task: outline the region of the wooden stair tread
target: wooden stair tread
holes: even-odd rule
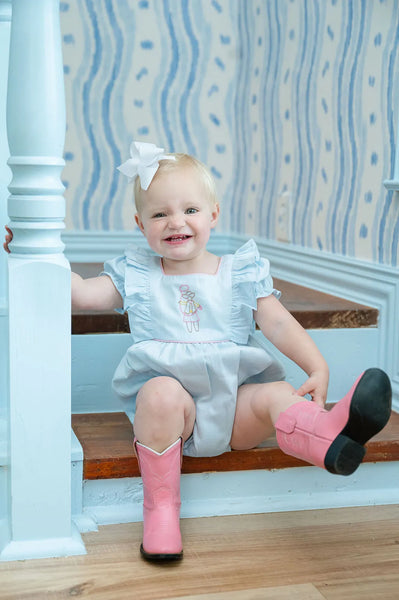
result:
[[[378,323],[378,310],[373,308],[295,284],[274,278],[274,286],[282,292],[281,302],[306,329],[352,328],[375,327]],[[74,311],[72,317],[72,334],[102,333],[129,333],[127,314],[121,315],[113,311],[96,312],[86,311]],[[99,263],[73,263],[71,266],[73,271],[85,278],[96,276],[102,271],[103,265]]]
[[[83,448],[84,458],[83,475],[84,479],[101,479],[139,476],[138,464],[133,449],[133,428],[125,413],[98,413],[96,414],[76,414],[72,416],[72,427]],[[262,447],[244,451],[233,451],[215,457],[201,458],[183,457],[182,473],[193,473],[266,469],[278,469],[310,465],[285,454],[279,449],[274,438],[270,438]],[[393,412],[386,427],[367,444],[367,453],[364,462],[382,462],[399,460],[399,414]]]

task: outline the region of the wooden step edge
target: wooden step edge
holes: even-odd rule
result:
[[[321,309],[303,310],[291,309],[290,312],[299,323],[306,329],[347,329],[376,327],[378,324],[378,309],[364,307],[354,310],[329,310]],[[130,333],[129,323],[127,314],[122,314],[106,312],[95,313],[91,312],[76,312],[72,314],[71,323],[72,334],[75,335],[117,333]]]
[[[378,309],[364,307],[354,310],[304,310],[300,311],[294,310],[290,310],[293,317],[301,324],[304,329],[348,329],[378,327]]]
[[[72,426],[83,448],[84,456],[83,477],[88,480],[136,477],[140,475],[137,462],[133,449],[133,428],[124,413],[72,415]],[[244,451],[233,451],[214,457],[202,458],[183,457],[182,473],[222,472],[264,469],[270,470],[309,466],[309,464],[287,455],[279,449],[275,440],[269,439],[266,446]],[[367,451],[364,462],[382,462],[399,461],[399,414],[392,413],[390,421],[384,429],[367,444]],[[112,425],[107,425],[107,414],[112,421]]]

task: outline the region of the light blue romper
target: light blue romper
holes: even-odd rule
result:
[[[113,380],[114,390],[124,399],[133,399],[144,383],[155,376],[167,376],[177,379],[193,398],[196,405],[196,420],[193,433],[184,446],[184,454],[191,456],[214,456],[230,450],[230,441],[235,413],[238,386],[248,381],[274,381],[285,378],[281,366],[265,349],[253,335],[255,328],[253,311],[257,306],[257,298],[280,294],[273,287],[268,261],[260,257],[256,244],[252,239],[233,254],[222,256],[217,274],[166,275],[163,271],[161,259],[149,250],[131,246],[126,249],[124,256],[105,262],[104,274],[109,275],[123,299],[124,309],[128,314],[133,341],[116,370]]]

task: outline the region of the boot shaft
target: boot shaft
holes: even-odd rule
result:
[[[178,440],[161,453],[159,453],[135,440],[134,444],[143,483],[144,506],[148,508],[171,504],[180,507],[180,479],[182,455],[182,441],[180,437]]]
[[[182,439],[180,438],[163,452],[159,453],[141,444],[135,439],[134,444],[143,483],[144,504],[143,509],[143,542],[141,546],[141,552],[144,558],[151,561],[161,561],[180,560],[183,555],[182,541],[179,523],[180,515],[180,477],[182,454]]]

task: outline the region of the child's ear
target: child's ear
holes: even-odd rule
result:
[[[135,221],[142,233],[144,234],[144,227],[142,222],[138,213],[136,213],[135,216]]]
[[[211,228],[213,228],[216,226],[219,216],[220,212],[220,208],[219,203],[215,203],[214,207],[211,214]]]

